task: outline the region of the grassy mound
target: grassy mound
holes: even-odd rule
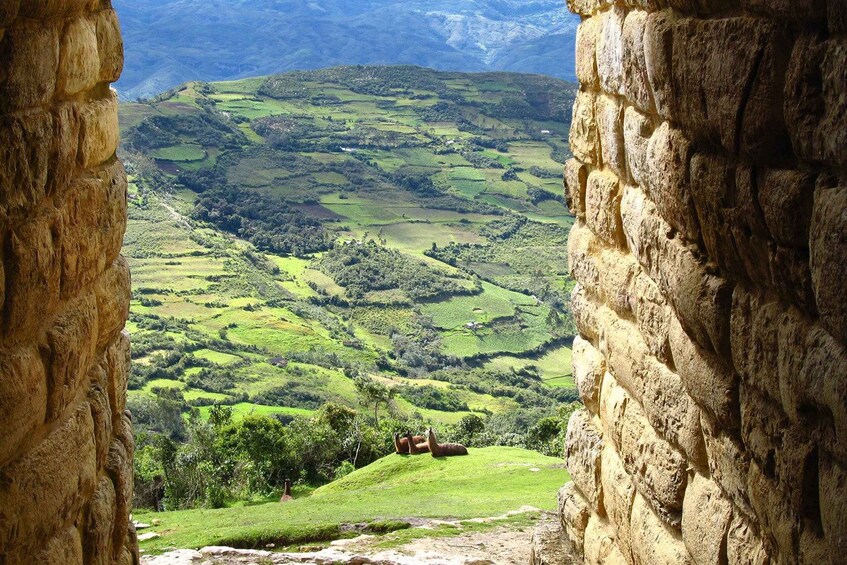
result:
[[[470,456],[437,459],[424,455],[414,457],[391,455],[315,491],[310,495],[285,504],[274,503],[214,510],[192,510],[151,514],[137,514],[134,518],[147,522],[157,518],[160,522],[154,529],[161,537],[140,544],[147,553],[156,553],[168,548],[188,548],[212,545],[228,545],[240,547],[259,547],[275,542],[278,546],[341,538],[341,524],[384,523],[413,517],[462,519],[500,515],[524,504],[552,511],[556,501],[555,493],[569,478],[561,460],[518,448],[491,447],[470,450]]]

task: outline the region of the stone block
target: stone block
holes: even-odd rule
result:
[[[575,324],[581,335],[596,343],[598,339],[597,312],[597,306],[588,295],[585,289],[581,285],[577,284],[574,288],[571,295],[571,311]]]
[[[784,308],[780,303],[759,294],[753,294],[739,286],[734,290],[731,319],[731,347],[733,363],[736,371],[746,382],[753,383],[774,398],[779,397],[779,375],[777,371],[779,350],[779,329],[778,320]]]
[[[782,76],[787,65],[786,53],[790,51],[790,42],[776,23],[765,19],[741,17],[714,19],[683,18],[676,21],[671,31],[673,60],[671,71],[677,110],[674,117],[696,141],[711,145],[718,145],[728,152],[749,155],[759,159],[777,160],[785,156],[787,148],[783,146],[785,128],[779,106],[782,100]]]
[[[606,445],[602,452],[602,459],[601,474],[604,497],[604,509],[607,517],[613,526],[617,534],[617,541],[619,547],[625,555],[630,554],[631,543],[629,529],[631,512],[635,494],[635,488],[631,478],[627,473],[623,463],[618,455],[610,445]]]
[[[115,518],[112,533],[112,559],[117,560],[122,550],[130,526],[129,515],[133,498],[133,451],[127,449],[123,442],[116,438],[112,442],[108,457],[107,470],[115,489]],[[121,421],[119,420],[115,422],[117,428]],[[131,430],[128,435],[131,437]]]
[[[97,276],[104,272],[119,254],[126,226],[127,187],[124,170],[120,163],[116,162],[99,172],[96,177],[86,177],[75,182],[71,187],[66,201],[62,209],[64,229],[62,292],[66,297],[75,294],[81,289],[91,284]]]
[[[725,562],[724,549],[726,545],[725,541],[732,516],[732,504],[723,494],[717,484],[700,474],[696,474],[689,482],[684,501],[682,519],[682,537],[689,553],[697,565],[721,565]]]
[[[803,248],[809,244],[809,233],[815,190],[816,175],[806,172],[772,169],[765,169],[758,174],[758,201],[761,207],[766,226],[774,239],[778,244]]]
[[[623,131],[625,148],[630,174],[637,184],[646,188],[649,176],[648,158],[647,160],[649,142],[654,132],[654,128],[651,119],[634,108],[630,106],[625,109]]]
[[[68,305],[56,320],[53,326],[47,333],[46,346],[49,363],[48,379],[49,387],[47,414],[49,421],[58,418],[77,397],[79,392],[88,383],[88,372],[95,360],[95,350],[97,342],[98,321],[95,297],[92,292],[80,297]]]
[[[95,9],[100,4],[101,0],[27,0],[21,3],[20,15],[28,18],[39,19],[54,19],[66,17],[80,12]]]
[[[560,519],[565,532],[578,554],[582,555],[584,547],[585,532],[591,512],[587,502],[577,489],[573,482],[569,482],[558,491],[558,504]]]
[[[718,424],[704,411],[701,415],[702,426],[704,433],[710,475],[727,495],[737,509],[741,511],[745,516],[752,519],[754,515],[748,496],[747,480],[750,466],[750,459],[743,446],[738,439],[721,430]]]
[[[94,495],[91,499],[85,531],[85,545],[86,563],[101,565],[110,565],[112,561],[112,545],[115,516],[115,509],[116,495],[114,486],[109,478],[101,477]]]
[[[62,234],[63,230],[61,217],[55,209],[46,209],[41,215],[32,217],[11,233],[11,252],[8,263],[15,265],[15,269],[7,273],[6,294],[7,332],[21,339],[31,337],[41,326],[45,318],[54,312],[58,305],[60,292]]]
[[[793,148],[796,154],[803,159],[839,165],[847,164],[847,100],[844,96],[844,85],[847,80],[847,39],[840,38],[824,41],[814,34],[805,34],[798,39],[793,50],[786,80],[784,103],[784,112]]]
[[[630,561],[626,558],[617,544],[617,537],[609,522],[594,514],[589,519],[585,534],[584,551],[586,565],[629,565]]]
[[[675,316],[671,316],[670,325],[670,348],[673,356],[674,366],[689,395],[697,402],[701,409],[707,410],[725,429],[734,430],[739,428],[738,378],[732,370],[728,367],[715,355],[696,344],[685,332]]]
[[[618,178],[610,172],[604,171],[593,171],[588,177],[586,188],[586,224],[598,237],[610,245],[618,245],[623,243],[623,233],[620,221],[620,211],[621,187]]]
[[[598,131],[595,113],[595,95],[584,91],[579,91],[576,96],[572,111],[572,120],[569,132],[569,146],[572,153],[579,161],[592,165],[599,165],[600,159],[598,152]]]
[[[59,58],[59,37],[55,25],[40,25],[34,22],[21,23],[7,30],[3,42],[0,46],[0,76],[5,75],[5,80],[0,82],[0,114],[36,107],[47,103],[54,96]],[[22,5],[27,6],[28,2]]]
[[[604,439],[607,445],[610,443],[620,452],[624,424],[625,424],[624,416],[627,405],[630,400],[630,396],[623,387],[619,386],[613,375],[607,372],[603,379],[600,400],[600,410],[599,414],[603,429]]]
[[[629,402],[626,409],[622,431],[620,455],[626,470],[632,476],[633,482],[638,491],[648,500],[655,511],[665,522],[674,527],[679,527],[687,479],[687,466],[685,458],[665,440],[657,435],[643,411],[636,402]]]
[[[632,311],[635,316],[636,322],[650,353],[660,361],[667,364],[670,359],[669,332],[670,319],[675,317],[670,306],[662,294],[658,286],[648,275],[639,269],[638,274],[634,277],[632,292]]]
[[[585,201],[587,177],[589,172],[588,167],[579,161],[572,158],[565,163],[565,180],[567,204],[572,214],[583,221],[585,220]]]
[[[53,131],[53,119],[50,113],[39,110],[0,118],[0,205],[11,213],[33,206],[46,196],[48,180],[48,164],[50,163]]]
[[[92,384],[89,390],[87,399],[90,406],[94,427],[94,438],[96,449],[96,455],[97,469],[105,468],[113,432],[112,421],[112,414],[104,387],[108,377],[103,367],[96,365],[90,371],[89,380]]]
[[[576,76],[582,86],[596,91],[599,87],[599,78],[597,68],[596,51],[601,29],[601,18],[593,17],[584,19],[578,26],[576,36]]]
[[[96,485],[95,448],[91,440],[93,433],[93,424],[89,407],[83,404],[59,427],[27,454],[0,470],[0,547],[15,548],[23,555],[33,555],[43,541],[51,538],[64,527],[70,525],[76,518],[79,511],[94,491]]]
[[[19,451],[21,445],[28,440],[36,429],[44,423],[46,414],[47,394],[47,384],[45,368],[35,347],[0,352],[0,427],[3,431],[3,437],[0,441],[0,466],[13,458]]]
[[[811,270],[817,309],[820,314],[821,324],[842,343],[847,343],[847,274],[847,197],[847,187],[832,189],[823,189],[816,191],[815,196],[810,238]]]
[[[689,165],[693,152],[691,143],[681,131],[673,128],[666,122],[655,130],[648,144],[647,157],[647,182],[646,186],[649,195],[661,215],[669,224],[683,235],[688,242],[697,243],[700,238],[700,230],[692,196],[692,190],[689,178]]]
[[[820,472],[819,501],[821,501],[821,517],[823,530],[830,555],[847,555],[847,521],[843,520],[847,513],[847,468],[838,464],[829,457],[825,456],[820,459]]]
[[[81,538],[79,530],[75,527],[71,526],[61,531],[50,539],[43,548],[38,552],[36,556],[26,556],[25,560],[32,559],[31,563],[57,564],[70,565],[81,565],[88,562],[84,561],[84,557]],[[21,563],[26,562],[22,560]]]
[[[847,34],[847,4],[839,0],[826,0],[826,7],[827,21],[829,32],[833,35],[842,35]]]
[[[771,465],[775,465],[776,450],[788,451],[799,446],[784,446],[791,424],[778,403],[768,398],[753,386],[742,382],[739,395],[741,420],[740,437],[747,451],[753,459],[757,460],[763,465],[767,462]],[[773,468],[771,472],[777,474],[778,470]]]
[[[595,414],[599,413],[599,402],[601,385],[606,369],[605,359],[591,344],[580,336],[576,336],[573,342],[572,352],[574,377],[580,397],[588,410]]]
[[[120,31],[120,26],[116,12],[112,9],[100,11],[96,16],[96,33],[99,64],[99,82],[116,82],[122,73],[124,63],[123,42]]]
[[[8,26],[16,19],[20,5],[20,0],[7,0],[0,5],[0,28],[4,28]]]
[[[565,458],[566,464],[574,483],[594,511],[598,511],[602,504],[602,486],[600,478],[600,470],[602,446],[602,436],[595,428],[589,413],[585,410],[579,410],[572,415],[569,422],[566,437]]]
[[[742,0],[741,5],[748,10],[777,18],[782,18],[793,19],[812,22],[819,22],[825,18],[826,12],[824,0]]]
[[[665,523],[653,512],[648,502],[641,495],[636,495],[633,505],[631,521],[631,532],[634,561],[637,565],[695,565],[687,551],[678,531]]]
[[[676,115],[677,99],[677,94],[673,84],[672,69],[674,64],[673,53],[674,28],[677,18],[674,12],[666,10],[648,14],[643,40],[647,76],[656,110],[660,116],[666,119],[672,119]]]
[[[602,93],[597,99],[596,116],[598,126],[602,160],[603,165],[611,170],[614,174],[623,179],[627,178],[626,159],[623,134],[623,108],[618,99]]]
[[[800,534],[800,526],[798,508],[793,507],[788,498],[788,493],[782,484],[769,477],[757,461],[753,459],[750,464],[750,470],[747,486],[750,500],[760,527],[766,533],[765,538],[766,544],[774,548],[784,562],[789,563],[799,563],[798,549],[796,541]]]
[[[131,289],[130,276],[128,264],[123,257],[119,257],[105,273],[99,277],[95,284],[95,289],[97,312],[99,322],[97,342],[98,351],[102,351],[117,339],[123,329],[129,314],[129,308]]]
[[[752,524],[743,516],[735,514],[729,527],[727,538],[727,562],[736,565],[770,565],[771,561],[757,532]]]
[[[600,281],[599,263],[597,256],[600,252],[600,243],[591,230],[583,222],[577,222],[572,228],[568,237],[568,265],[573,279],[591,289],[593,294],[597,294]]]
[[[97,44],[96,29],[94,23],[85,17],[79,17],[68,23],[65,27],[61,42],[57,90],[69,95],[73,95],[90,89],[98,82],[99,74],[99,59],[97,53]]]
[[[600,31],[596,49],[596,57],[597,67],[601,89],[611,94],[623,94],[624,58],[623,27],[626,14],[626,10],[619,5],[615,5],[610,9],[604,12],[599,16],[600,24]]]
[[[772,244],[769,247],[769,278],[773,289],[783,301],[794,304],[799,308],[810,315],[817,316],[817,309],[809,260],[809,250]]]
[[[652,94],[647,73],[644,45],[644,38],[648,17],[647,12],[640,10],[633,10],[626,15],[622,32],[623,40],[623,92],[628,100],[632,102],[639,110],[650,113],[653,109]]]
[[[612,3],[612,0],[567,0],[567,6],[571,12],[585,16],[589,16],[603,7]]]
[[[112,158],[115,154],[119,140],[118,111],[117,94],[112,90],[107,97],[87,103],[81,110],[81,123],[79,156],[80,164],[85,168],[93,168]]]
[[[106,369],[108,377],[108,388],[109,404],[112,410],[112,419],[121,418],[124,412],[126,404],[126,393],[129,375],[130,361],[130,345],[129,334],[124,330],[106,352]]]

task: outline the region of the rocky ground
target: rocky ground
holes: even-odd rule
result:
[[[377,546],[383,537],[366,535],[332,542],[329,547],[315,551],[292,553],[281,553],[270,551],[244,550],[222,547],[209,547],[198,550],[177,550],[161,555],[142,558],[142,565],[286,565],[303,564],[326,565],[510,565],[529,562],[533,528],[506,524],[482,531],[470,531],[447,537],[421,537],[396,546],[390,549],[383,549]],[[444,524],[462,527],[460,522],[433,520],[410,520],[414,528],[434,530]],[[496,522],[508,516],[476,519],[477,522]],[[526,507],[517,512],[537,512],[535,508]]]

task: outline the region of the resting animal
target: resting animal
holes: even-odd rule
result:
[[[442,457],[464,455],[468,455],[467,448],[463,445],[456,443],[452,443],[438,444],[433,430],[429,427],[427,443],[430,451],[433,457]]]
[[[423,436],[412,436],[411,433],[407,432],[406,438],[408,445],[410,455],[416,455],[429,452],[429,448],[428,443],[424,440]]]
[[[399,433],[394,433],[394,442],[396,453],[402,455],[406,454],[410,454],[409,441],[407,437],[401,437]],[[421,443],[427,440],[422,436],[413,436],[414,443]]]

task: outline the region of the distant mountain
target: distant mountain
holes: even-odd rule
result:
[[[188,80],[227,80],[297,69],[307,70],[342,64],[414,64],[444,70],[501,70],[543,74],[566,79],[573,79],[573,45],[578,18],[569,14],[561,0],[319,0],[113,0],[123,26],[126,50],[126,68],[117,87],[123,99],[149,97]]]

